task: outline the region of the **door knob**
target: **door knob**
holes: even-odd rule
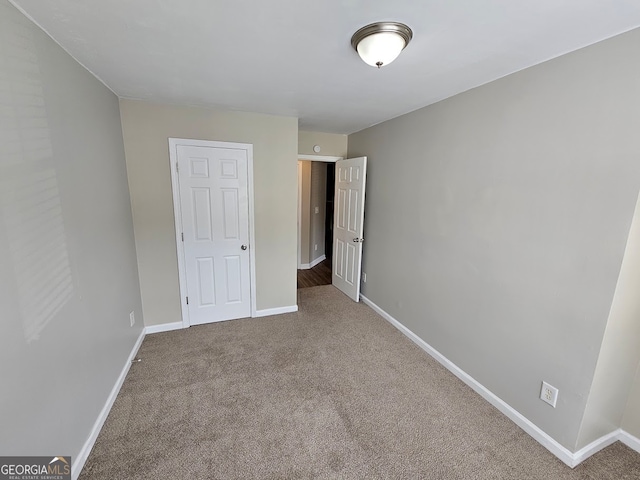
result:
[[[360,243],[364,242],[364,238],[354,238],[353,241],[355,243]]]
[[[247,248],[247,245],[242,245],[241,248],[243,250],[247,250],[248,246]]]

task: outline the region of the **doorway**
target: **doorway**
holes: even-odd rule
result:
[[[304,288],[332,284],[333,231],[335,180],[335,161],[343,159],[339,157],[310,156],[300,156],[298,163],[298,257],[297,288]]]

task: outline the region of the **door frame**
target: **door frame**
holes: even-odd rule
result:
[[[297,231],[297,269],[302,268],[301,257],[302,217],[302,171],[300,161],[316,161],[330,163],[334,163],[345,158],[344,157],[332,156],[298,154],[298,196],[297,200],[298,209],[297,216],[298,220]]]
[[[177,147],[182,145],[187,146],[222,148],[246,150],[247,156],[248,177],[247,182],[249,215],[249,251],[250,273],[250,302],[251,318],[256,317],[256,290],[255,257],[255,237],[254,204],[253,155],[253,145],[249,144],[217,141],[174,138],[168,138],[169,154],[174,215],[175,236],[178,266],[178,273],[182,319],[183,328],[187,328],[191,325],[189,315],[187,303],[186,266],[184,250],[184,244],[182,240],[182,219],[179,184],[179,178],[177,170]]]

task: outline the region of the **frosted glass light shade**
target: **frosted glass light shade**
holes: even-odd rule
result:
[[[387,65],[395,60],[403,49],[408,45],[412,38],[413,34],[412,30],[407,26],[401,23],[393,22],[378,22],[366,26],[359,29],[351,38],[351,44],[366,64],[379,68],[384,65]]]
[[[378,67],[389,64],[398,57],[405,46],[405,41],[401,36],[394,32],[383,32],[368,36],[359,42],[356,50],[364,62],[371,66]]]

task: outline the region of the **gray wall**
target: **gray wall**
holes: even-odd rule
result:
[[[4,455],[33,455],[62,454],[77,457],[127,360],[143,325],[118,98],[6,1],[0,0],[0,381],[2,385],[0,451]],[[137,326],[129,327],[129,311],[135,311]]]
[[[349,136],[349,156],[369,155],[363,272],[367,272],[364,294],[571,451],[575,449],[640,187],[640,63],[636,62],[640,32],[636,30],[515,74]],[[559,403],[555,410],[538,399],[542,379],[560,389]]]
[[[133,214],[141,288],[146,325],[156,325],[181,321],[177,258],[169,158],[168,137],[247,143],[253,144],[254,176],[256,283],[258,310],[292,306],[296,305],[297,146],[298,130],[296,118],[249,113],[220,111],[214,109],[156,104],[141,101],[121,100],[120,105]]]
[[[310,207],[310,224],[311,230],[310,234],[309,257],[312,262],[325,255],[325,229],[326,207],[326,193],[327,163],[314,161],[311,164],[311,184]],[[319,210],[316,214],[316,208]]]
[[[630,415],[640,416],[640,401],[629,402],[629,397],[640,360],[640,198],[636,207],[604,336],[578,440],[577,448],[582,448],[596,439],[613,431],[620,427],[626,409]]]
[[[629,433],[637,438],[640,438],[640,407],[639,409],[640,401],[640,364],[639,362],[636,372],[635,378],[631,386],[631,389],[622,423],[622,428]]]

